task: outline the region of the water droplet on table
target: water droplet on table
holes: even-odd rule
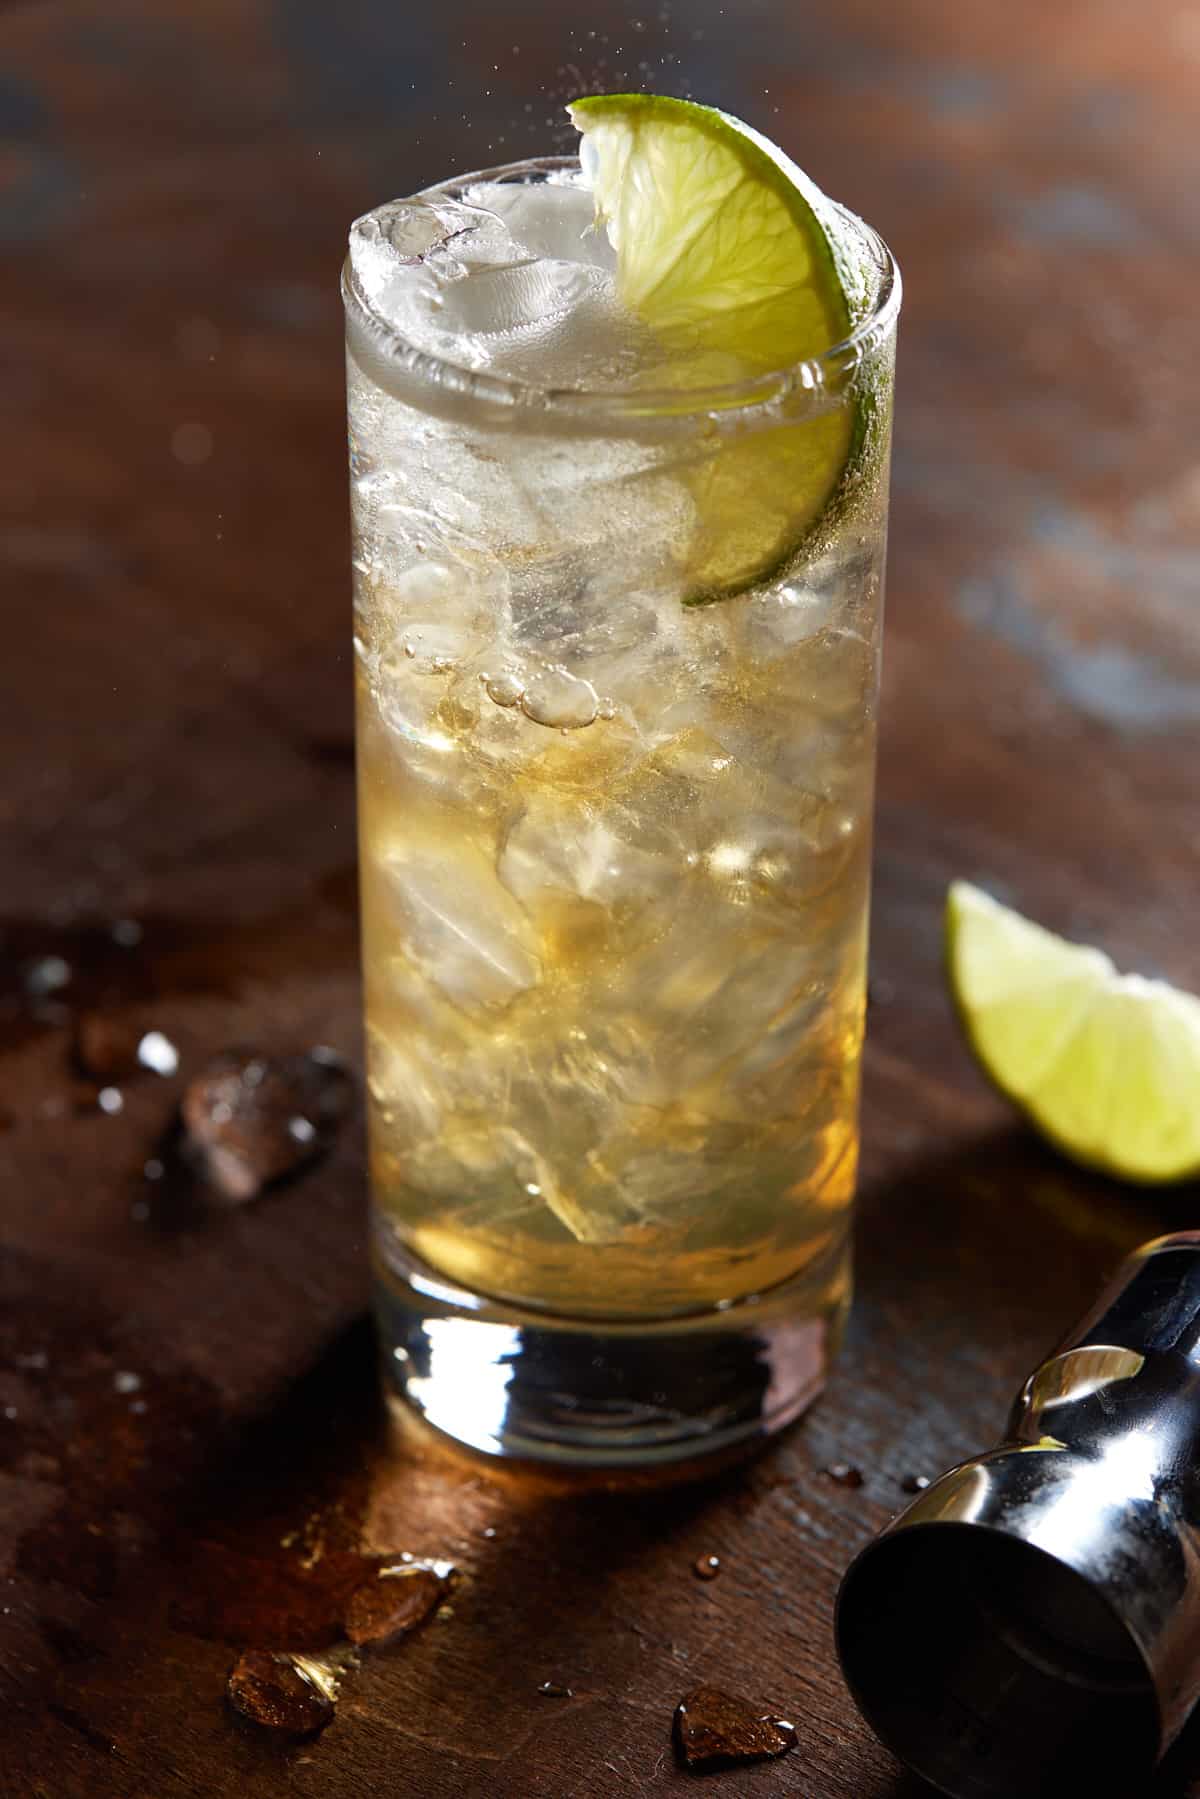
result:
[[[682,1758],[688,1767],[751,1761],[783,1755],[796,1744],[796,1730],[789,1721],[773,1716],[741,1697],[710,1686],[699,1686],[683,1696],[675,1712],[676,1739]]]
[[[413,1630],[431,1616],[446,1595],[449,1584],[448,1576],[437,1571],[443,1564],[432,1566],[410,1563],[382,1570],[355,1590],[346,1608],[343,1620],[346,1635],[356,1646],[379,1645],[391,1642]]]
[[[335,1697],[331,1682],[323,1681],[314,1665],[306,1659],[279,1652],[247,1651],[238,1660],[229,1674],[227,1688],[229,1700],[242,1714],[263,1727],[302,1736],[325,1727],[334,1717]]]

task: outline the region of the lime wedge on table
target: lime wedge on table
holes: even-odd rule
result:
[[[831,201],[776,147],[742,123],[712,108],[676,99],[638,94],[585,97],[567,108],[582,137],[581,160],[592,181],[596,209],[617,254],[617,295],[667,352],[671,386],[723,385],[780,370],[821,354],[843,339],[869,307],[871,282],[861,254]],[[686,572],[688,602],[697,603],[739,592],[783,563],[826,511],[866,438],[866,398],[859,397],[782,428],[754,431],[723,443],[688,474],[698,522]]]
[[[1200,1000],[1163,982],[1118,973],[1105,953],[1062,940],[968,883],[956,882],[947,895],[946,940],[950,984],[969,1040],[986,1073],[1060,1149],[1076,1160],[1130,1181],[1153,1184],[1200,1175]]]

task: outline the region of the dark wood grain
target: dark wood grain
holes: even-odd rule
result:
[[[0,1792],[43,1799],[409,1794],[428,1799],[608,1799],[687,1785],[671,1753],[671,1714],[685,1690],[715,1683],[798,1721],[799,1746],[780,1761],[711,1778],[741,1793],[824,1799],[918,1799],[852,1710],[831,1654],[831,1602],[848,1557],[903,1501],[903,1483],[989,1441],[1019,1377],[1134,1242],[1195,1219],[1197,1191],[1143,1196],[1071,1170],[1017,1127],[965,1058],[939,975],[939,916],[950,876],[982,877],[1050,925],[1104,942],[1124,962],[1200,989],[1196,894],[1200,707],[1200,426],[1195,375],[1197,22],[1187,0],[762,4],[571,8],[525,0],[501,9],[309,0],[44,0],[0,12],[1,387],[14,420],[0,483],[5,646],[0,685]],[[455,1462],[390,1432],[380,1412],[364,1306],[361,1151],[352,1125],[330,1158],[247,1208],[220,1210],[146,1177],[190,1072],[232,1045],[284,1054],[320,1041],[358,1058],[344,449],[336,273],[348,219],[391,192],[560,141],[559,103],[580,85],[637,82],[653,79],[749,115],[888,236],[905,268],[857,1309],[835,1381],[806,1424],[748,1468],[666,1493],[571,1495]],[[257,1730],[224,1704],[225,1676],[240,1648],[329,1650],[356,1582],[401,1551],[455,1560],[459,1581],[435,1617],[346,1676],[334,1724],[299,1744]],[[107,1116],[72,1066],[73,1013],[93,1007],[178,1043],[181,1074],[123,1081],[124,1110]],[[1200,1791],[1194,1730],[1155,1792]],[[65,989],[31,997],[28,973],[46,955],[71,965]],[[864,1471],[857,1490],[823,1472],[836,1461]],[[113,921],[133,919],[140,944],[113,943]]]

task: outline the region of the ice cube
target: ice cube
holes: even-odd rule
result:
[[[456,1006],[468,1011],[506,1004],[536,984],[540,975],[536,937],[524,911],[475,846],[447,841],[427,846],[392,842],[380,855],[380,868],[396,911],[404,951]]]
[[[487,207],[503,220],[513,239],[529,256],[585,263],[611,272],[615,267],[615,255],[606,231],[595,224],[595,205],[592,190],[581,183],[552,181],[545,183],[512,182],[487,184],[469,190],[469,197]]]
[[[481,654],[495,639],[497,608],[481,573],[468,564],[444,556],[409,566],[391,580],[385,602],[393,647],[397,641],[405,657],[416,665],[415,672],[444,674]]]
[[[694,889],[688,902],[678,903],[669,930],[643,952],[630,957],[622,978],[622,992],[636,998],[636,1011],[627,1011],[615,1021],[626,1034],[625,1048],[612,1056],[623,1095],[630,1104],[660,1108],[683,1104],[709,1117],[738,1116],[744,1101],[726,1094],[726,1079],[804,1000],[813,978],[811,949],[751,926],[749,909],[725,905],[716,894],[698,901]]]
[[[476,269],[442,299],[441,328],[454,332],[502,338],[528,330],[544,332],[586,305],[596,283],[594,271],[569,262],[527,258],[495,267]]]
[[[619,1241],[629,1228],[639,1222],[638,1212],[626,1203],[624,1195],[605,1195],[608,1203],[598,1202],[593,1192],[581,1199],[578,1193],[551,1187],[544,1195],[546,1205],[576,1241],[590,1245],[600,1245]]]
[[[442,1118],[443,1086],[436,1071],[430,1068],[426,1046],[419,1033],[412,1032],[407,1020],[398,1028],[387,1032],[369,1027],[367,1037],[368,1088],[381,1124],[406,1148],[435,1137]]]
[[[734,1193],[752,1194],[762,1179],[761,1144],[753,1142],[741,1152],[727,1143],[714,1144],[703,1129],[685,1133],[681,1142],[678,1130],[668,1134],[657,1121],[644,1127],[622,1128],[596,1146],[589,1161],[594,1178],[607,1183],[611,1192],[610,1204],[646,1224],[685,1226],[689,1210],[699,1206],[704,1214],[715,1219]]]
[[[729,628],[737,643],[738,654],[752,665],[771,662],[794,651],[831,625],[835,620],[839,604],[838,590],[831,585],[820,586],[795,580],[760,593],[740,606],[729,609]]]
[[[638,531],[616,533],[620,542],[589,550],[589,538],[611,529],[611,520],[598,516],[593,497],[588,517],[577,519],[578,533],[555,554],[531,558],[511,570],[510,597],[513,645],[525,656],[548,659],[588,682],[616,706],[647,721],[656,715],[686,653],[686,631],[679,618],[678,593],[669,579],[666,593],[654,593],[654,578],[666,578],[651,547],[648,567],[645,532],[640,533],[640,553],[628,541],[639,537]],[[557,518],[554,542],[561,542],[570,505]],[[546,493],[554,476],[547,470]]]
[[[587,560],[574,545],[559,550],[556,546],[548,552],[517,561],[509,573],[513,647],[558,661],[571,656],[581,636],[602,625],[591,600]]]
[[[438,679],[427,660],[420,669],[401,641],[382,655],[373,673],[372,691],[380,718],[394,736],[404,741],[402,778],[406,781],[417,780],[451,790],[457,777],[456,730],[446,728],[459,724],[459,712],[451,705],[452,718],[446,716],[449,691],[444,680]],[[466,693],[468,703],[475,698],[468,686]],[[461,723],[469,726],[469,716],[462,716]]]
[[[188,1085],[181,1107],[189,1151],[197,1157],[211,1186],[238,1203],[254,1197],[262,1187],[309,1162],[329,1147],[334,1131],[347,1112],[350,1095],[349,1077],[340,1064],[320,1060],[311,1055],[278,1058],[229,1052],[211,1061]]]
[[[444,552],[437,558],[401,566],[390,579],[360,585],[357,646],[363,674],[379,717],[402,751],[390,780],[405,784],[416,781],[451,795],[464,776],[464,751],[476,732],[483,703],[480,679],[506,615],[502,579],[485,580],[474,567]],[[368,745],[369,725],[365,712],[360,717],[363,756],[389,756],[382,732]]]
[[[496,316],[505,322],[494,325],[480,341],[486,350],[488,368],[543,389],[599,389],[627,384],[652,364],[656,354],[643,329],[618,303],[610,276],[599,270],[565,262],[538,262],[522,277],[499,286],[504,301]],[[463,283],[463,298],[483,282],[478,277]]]
[[[878,645],[868,637],[851,628],[834,626],[823,629],[797,652],[793,673],[793,685],[802,690],[812,708],[820,716],[851,725],[872,715],[874,705],[874,693],[878,667]]]
[[[454,315],[443,316],[447,297],[474,274],[528,259],[514,243],[506,226],[488,208],[441,196],[388,203],[354,222],[350,234],[350,258],[355,286],[377,316],[382,318],[413,348],[469,366],[480,366],[488,361],[486,349],[464,331]],[[357,346],[366,350],[370,373],[376,369],[369,338]]]
[[[443,1194],[457,1202],[458,1221],[465,1228],[508,1226],[547,1212],[576,1241],[595,1243],[610,1241],[631,1222],[628,1207],[596,1206],[579,1196],[576,1166],[569,1182],[561,1182],[552,1164],[527,1136],[513,1126],[497,1124],[495,1114],[487,1117],[451,1113],[436,1138],[425,1141],[403,1156],[407,1181],[426,1192]]]
[[[586,387],[628,380],[658,355],[650,335],[617,302],[612,272],[613,259],[604,234],[590,230],[590,198],[560,184],[523,190],[504,184],[479,184],[457,200],[442,196],[391,203],[356,221],[350,233],[350,253],[355,285],[370,307],[410,346],[462,367],[491,370],[545,387]],[[386,351],[367,333],[352,333],[356,357],[375,380],[385,373]]]
[[[404,276],[416,278],[430,252],[449,237],[454,227],[443,218],[434,204],[419,200],[389,203],[354,221],[350,233],[350,258],[355,280],[364,298],[386,314],[399,280]]]
[[[545,893],[563,893],[608,907],[643,904],[667,893],[678,879],[674,860],[659,858],[623,839],[614,828],[620,815],[588,803],[572,805],[536,794],[510,827],[498,865],[500,877],[508,889],[526,905],[535,904]]]
[[[701,719],[706,723],[686,723],[653,741],[653,750],[632,768],[616,795],[629,821],[627,829],[631,842],[673,865],[680,879],[705,866],[712,852],[725,842],[730,832],[758,802],[756,782],[705,725],[711,723],[711,709],[699,702],[682,716]],[[657,719],[650,727],[657,732]]]
[[[840,721],[816,714],[810,702],[811,674],[802,697],[781,689],[770,706],[762,701],[751,715],[722,715],[709,705],[720,739],[698,724],[655,746],[655,759],[696,784],[698,809],[713,825],[712,845],[730,843],[730,853],[717,855],[717,866],[733,871],[739,841],[750,848],[746,874],[766,893],[792,903],[813,898],[839,879],[864,845],[873,761],[870,718],[858,713]],[[688,715],[685,702],[679,702],[666,719],[674,725]],[[692,702],[692,716],[702,720],[706,704],[702,697]],[[705,756],[711,756],[712,774],[704,781]]]

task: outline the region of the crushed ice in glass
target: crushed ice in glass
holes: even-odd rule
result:
[[[698,1290],[729,1297],[716,1248],[739,1244],[739,1295],[775,1282],[812,1248],[815,1281],[843,1223],[852,1178],[849,1085],[858,1046],[876,624],[877,537],[846,525],[754,592],[708,608],[684,605],[702,509],[691,477],[698,460],[720,454],[721,429],[650,430],[592,424],[527,392],[506,405],[451,370],[582,390],[695,384],[695,371],[672,366],[616,302],[611,250],[578,175],[495,182],[389,205],[358,221],[350,237],[353,284],[367,309],[349,307],[352,481],[374,1179],[401,1237],[442,1271],[507,1292],[536,1277],[540,1298],[571,1296],[579,1245],[611,1248],[626,1306],[693,1304]],[[679,1268],[677,1288],[662,1290],[662,1268]],[[439,372],[407,352],[439,357]]]
[[[543,186],[520,183],[480,183],[454,198],[447,195],[398,201],[358,219],[351,232],[351,261],[363,297],[413,348],[466,367],[536,383],[540,387],[601,387],[625,382],[655,357],[648,338],[615,299],[613,253],[605,233],[594,228],[592,192],[576,177],[560,176]]]

